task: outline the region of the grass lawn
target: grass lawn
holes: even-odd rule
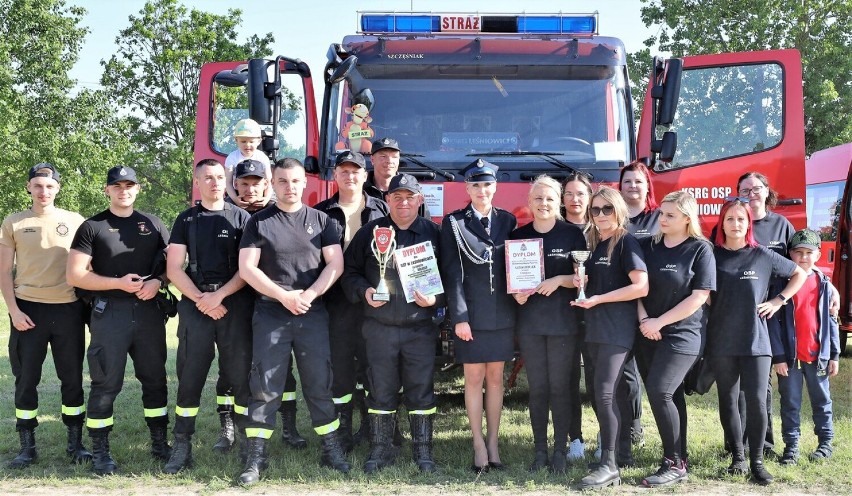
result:
[[[491,472],[478,478],[468,470],[473,457],[464,410],[462,382],[459,374],[449,373],[438,375],[439,403],[435,437],[435,456],[440,468],[437,474],[421,475],[410,460],[410,441],[406,443],[395,465],[369,478],[360,469],[367,455],[367,447],[361,445],[349,457],[354,469],[348,476],[318,467],[320,441],[311,431],[306,408],[300,397],[299,430],[309,441],[308,450],[292,451],[281,444],[278,431],[270,443],[270,465],[261,482],[246,491],[233,483],[242,468],[235,452],[223,457],[209,450],[217,438],[219,426],[215,408],[215,362],[206,386],[193,443],[195,467],[174,477],[161,474],[161,464],[149,456],[149,436],[143,419],[140,387],[133,374],[132,362],[128,363],[125,386],[115,405],[115,426],[110,441],[120,474],[103,479],[92,475],[88,466],[70,466],[65,454],[65,429],[61,422],[59,387],[50,357],[43,367],[39,412],[40,425],[36,432],[39,461],[26,470],[12,471],[3,465],[0,469],[0,494],[185,494],[189,493],[412,494],[456,493],[473,494],[515,493],[556,494],[572,488],[587,472],[584,464],[573,467],[566,475],[554,476],[544,472],[531,474],[525,469],[532,460],[532,436],[528,415],[525,377],[506,395],[501,432],[501,458],[509,469],[503,472]],[[783,467],[772,461],[766,465],[777,481],[766,489],[748,483],[746,478],[722,475],[729,461],[722,457],[722,438],[715,389],[707,395],[688,397],[690,425],[690,481],[663,492],[714,494],[852,494],[852,477],[848,471],[852,463],[852,359],[842,358],[839,375],[832,380],[836,436],[834,457],[826,463],[810,463],[804,455],[796,467]],[[8,359],[9,322],[7,317],[0,324],[0,458],[5,462],[16,456],[19,446],[14,426],[14,381]],[[646,400],[643,421],[646,437],[646,446],[635,450],[638,467],[622,471],[623,484],[617,492],[647,492],[637,487],[643,477],[657,469],[662,447]],[[168,325],[170,416],[173,412],[177,385],[175,377],[176,318]],[[808,404],[802,411],[802,450],[806,454],[814,449],[816,442]],[[588,402],[583,406],[583,427],[589,453],[592,449],[598,426]],[[775,433],[780,442],[779,395],[775,394]],[[91,443],[86,435],[84,442],[90,449]],[[0,301],[0,314],[7,311]]]

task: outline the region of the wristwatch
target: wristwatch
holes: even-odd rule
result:
[[[781,293],[779,293],[776,297],[781,300],[782,304],[782,305],[786,305],[788,303],[789,299]]]

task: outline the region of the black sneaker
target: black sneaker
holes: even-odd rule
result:
[[[726,470],[728,474],[735,475],[743,475],[748,473],[748,465],[744,459],[734,459]]]
[[[642,485],[646,487],[656,487],[665,486],[687,480],[687,469],[682,461],[676,463],[668,458],[664,458],[658,471],[642,480]]]
[[[784,465],[796,465],[799,454],[799,450],[798,445],[794,444],[789,444],[785,446],[783,454],[779,460],[779,464]]]
[[[774,478],[765,468],[763,461],[756,460],[752,462],[750,467],[751,471],[751,480],[757,484],[762,486],[766,486],[773,482]]]
[[[821,461],[832,457],[833,449],[830,441],[825,442],[820,442],[817,448],[809,457],[811,461]]]

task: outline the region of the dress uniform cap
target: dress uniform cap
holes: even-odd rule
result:
[[[496,174],[499,167],[496,165],[481,159],[478,159],[460,171],[465,175],[465,182],[497,182]]]
[[[803,248],[808,248],[812,250],[820,250],[821,240],[817,233],[808,229],[804,229],[796,232],[793,236],[790,243],[790,249]]]
[[[398,190],[404,189],[416,194],[421,194],[421,188],[416,178],[412,175],[403,173],[397,175],[392,178],[388,190],[388,195]]]
[[[364,157],[361,153],[350,151],[345,151],[339,154],[338,154],[335,160],[335,167],[339,166],[345,163],[351,163],[358,166],[358,167],[366,169],[366,161]]]
[[[257,138],[261,137],[261,129],[259,124],[255,121],[251,119],[242,119],[235,124],[234,131],[234,137],[252,137]]]
[[[235,178],[239,179],[248,176],[265,177],[265,168],[264,164],[256,160],[250,159],[241,161],[237,164],[235,172]]]
[[[32,179],[35,177],[50,177],[59,183],[60,179],[60,175],[56,168],[53,164],[47,163],[39,163],[30,168],[28,175],[28,179]],[[48,169],[52,172],[44,172],[44,169]]]
[[[396,139],[386,137],[378,140],[374,141],[372,145],[371,154],[375,153],[382,149],[391,149],[397,151],[401,151],[398,143]]]
[[[112,185],[122,181],[128,181],[139,184],[138,182],[135,170],[127,166],[115,166],[108,170],[107,179],[107,185]]]

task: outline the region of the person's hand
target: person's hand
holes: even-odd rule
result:
[[[160,288],[160,281],[157,279],[151,279],[143,283],[142,288],[135,293],[136,297],[141,300],[146,301],[154,298],[157,294]]]
[[[144,283],[142,277],[137,274],[128,274],[118,279],[118,285],[117,289],[124,291],[128,293],[135,294],[139,292],[143,287]],[[159,281],[156,282],[159,284]]]
[[[783,363],[778,363],[773,365],[773,367],[777,375],[787,377],[789,373],[789,371],[788,366],[786,362],[781,362]]]
[[[828,363],[827,373],[829,377],[833,377],[839,374],[839,361],[834,360],[830,360]]]
[[[598,295],[594,295],[582,301],[574,300],[569,303],[573,306],[577,306],[582,308],[587,309],[591,308],[601,303],[600,297]]]
[[[308,312],[310,308],[310,303],[305,302],[300,296],[303,291],[301,290],[292,290],[290,291],[285,291],[285,296],[279,299],[279,302],[292,313],[295,315],[302,315]]]
[[[366,301],[368,305],[374,308],[379,308],[389,302],[386,301],[374,301],[372,297],[376,292],[375,288],[368,288],[365,292]]]
[[[455,333],[457,337],[463,341],[473,341],[472,331],[468,322],[461,322],[456,324],[455,325]]]
[[[533,291],[544,296],[549,296],[557,290],[560,286],[559,282],[555,278],[551,278],[543,280]]]
[[[199,311],[207,316],[209,311],[221,305],[224,298],[219,295],[219,290],[214,292],[203,292],[196,301],[196,306]]]
[[[318,296],[315,290],[309,288],[301,292],[300,297],[302,300],[310,305]]]
[[[227,314],[227,310],[224,305],[220,305],[214,308],[213,308],[208,311],[203,313],[209,317],[214,320],[218,320],[222,318]]]
[[[661,330],[663,326],[658,318],[647,318],[640,323],[639,328],[643,336],[649,340],[658,341],[662,339]]]
[[[231,198],[234,204],[244,210],[253,204],[243,200],[241,197],[237,196]]]
[[[22,311],[18,310],[12,314],[10,311],[10,316],[12,323],[16,330],[21,331],[27,331],[32,329],[36,326],[29,316]]]
[[[414,297],[415,295],[415,303],[419,306],[425,308],[431,307],[435,305],[436,301],[436,297],[433,295],[426,296],[419,292],[420,291],[415,290]]]
[[[513,293],[512,295],[513,297],[519,305],[523,305],[527,302],[529,297],[532,293],[530,292],[523,292],[519,293]]]
[[[582,280],[578,274],[574,274],[573,279],[573,284],[575,288],[585,288],[586,284],[588,280],[588,276],[583,276]]]
[[[758,304],[757,311],[760,317],[768,319],[772,317],[780,308],[783,305],[780,303],[774,303],[778,298],[773,298],[769,300],[762,303]]]

